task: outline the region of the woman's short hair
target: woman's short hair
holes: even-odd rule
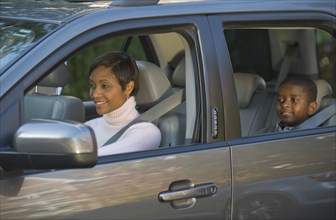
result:
[[[130,95],[133,96],[137,95],[139,88],[139,70],[136,63],[135,59],[133,57],[122,51],[114,51],[110,52],[107,52],[99,56],[93,60],[89,70],[89,76],[98,66],[103,66],[111,69],[111,73],[114,74],[118,82],[121,86],[122,90],[126,90],[126,86],[129,82],[134,81],[134,88]]]

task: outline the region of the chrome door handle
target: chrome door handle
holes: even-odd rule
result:
[[[212,196],[216,194],[217,192],[217,186],[212,183],[208,183],[206,184],[197,185],[191,188],[186,189],[182,189],[174,191],[166,191],[159,193],[159,201],[164,202],[171,202],[177,200],[195,198],[199,198]]]

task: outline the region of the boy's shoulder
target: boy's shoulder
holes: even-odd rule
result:
[[[268,126],[270,127],[266,127],[256,132],[256,134],[261,134],[275,132],[276,131],[276,127],[278,126]]]
[[[289,131],[294,129],[294,127],[288,127],[284,126],[286,127],[281,126],[281,122],[279,122],[275,125],[271,125],[273,126],[266,127],[258,131],[256,134],[270,133],[273,132],[280,132]]]

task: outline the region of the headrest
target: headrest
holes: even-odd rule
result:
[[[263,78],[260,76],[256,74],[248,73],[234,73],[234,77],[235,83],[238,99],[239,106],[240,108],[244,108],[248,107],[250,103],[254,93],[258,90],[265,90],[266,88],[266,84]]]
[[[333,91],[331,86],[327,81],[320,79],[316,80],[313,81],[315,82],[317,89],[317,97],[316,101],[318,104],[318,108],[320,107],[322,98],[326,96],[331,96]]]
[[[43,79],[39,82],[37,86],[50,87],[63,87],[68,83],[69,77],[67,69],[65,65],[66,64],[62,64],[49,74]]]
[[[153,106],[160,101],[172,93],[172,88],[168,79],[159,67],[152,63],[144,61],[136,61],[137,65],[139,69],[139,89],[138,93],[135,98],[137,103],[137,106],[141,109],[147,109]]]
[[[185,67],[185,58],[183,58],[176,67],[173,73],[172,77],[172,81],[174,85],[174,86],[181,87],[185,87],[185,80],[186,76]]]

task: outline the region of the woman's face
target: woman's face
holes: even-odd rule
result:
[[[118,82],[115,76],[111,71],[111,69],[103,66],[99,66],[93,70],[90,76],[90,97],[94,102],[96,106],[96,110],[99,115],[102,115],[113,111],[117,109],[122,106],[127,99],[129,94],[127,89],[123,91],[121,86]]]

